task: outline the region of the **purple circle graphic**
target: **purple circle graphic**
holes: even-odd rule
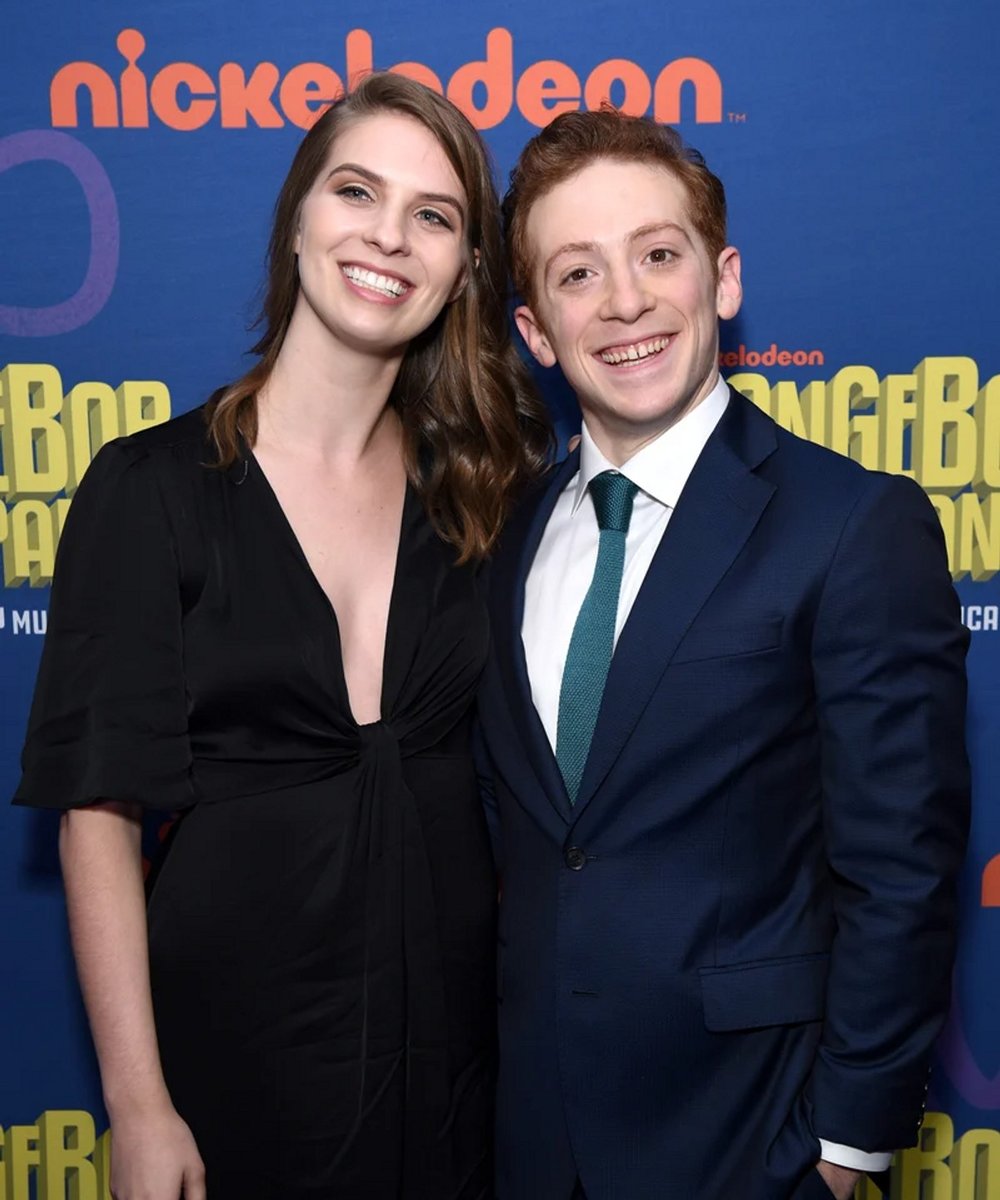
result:
[[[979,1065],[966,1036],[961,1016],[957,993],[953,996],[950,1014],[938,1044],[938,1056],[954,1087],[966,1102],[975,1108],[993,1110],[1000,1109],[1000,1072],[992,1076],[985,1075]]]
[[[114,286],[119,262],[119,221],[117,203],[111,183],[100,161],[86,146],[67,134],[46,130],[20,132],[0,139],[0,172],[32,161],[54,161],[66,167],[73,173],[85,196],[90,216],[90,256],[85,279],[74,295],[55,305],[39,307],[0,306],[0,332],[25,337],[54,335],[70,332],[89,322],[105,305]]]

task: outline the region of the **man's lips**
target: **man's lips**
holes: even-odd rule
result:
[[[410,281],[400,276],[355,263],[346,263],[341,265],[342,273],[348,281],[358,287],[392,299],[400,299],[407,294],[413,285]]]
[[[650,338],[612,345],[595,352],[595,356],[605,363],[611,365],[619,365],[638,362],[657,356],[671,343],[672,335],[660,334]]]

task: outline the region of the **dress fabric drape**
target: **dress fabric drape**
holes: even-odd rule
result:
[[[469,746],[470,710],[489,635],[475,568],[454,566],[455,552],[436,537],[414,492],[407,490],[387,629],[380,722],[358,726],[349,707],[336,617],[252,454],[226,472],[210,467],[202,416],[199,411],[104,449],[93,462],[74,501],[62,542],[18,801],[63,809],[109,798],[180,813],[149,882],[149,945],[157,1034],[168,1087],[205,1157],[211,1199],[482,1200],[489,1196],[494,1044],[494,874]]]

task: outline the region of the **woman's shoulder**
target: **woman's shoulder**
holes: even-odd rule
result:
[[[166,421],[109,441],[97,453],[86,471],[74,500],[74,505],[82,499],[85,505],[134,502],[142,504],[151,497],[159,496],[161,500],[186,496],[196,500],[215,488],[217,480],[229,474],[216,469],[218,456],[209,432],[206,403]]]
[[[131,434],[121,437],[110,443],[126,456],[136,459],[149,456],[157,456],[166,452],[173,456],[188,457],[200,462],[210,461],[215,456],[212,442],[209,433],[206,403],[159,424],[148,426]]]
[[[171,476],[182,475],[198,475],[215,466],[218,458],[207,424],[210,401],[168,420],[111,440],[98,451],[87,473],[97,478],[114,478],[126,473],[133,473]]]

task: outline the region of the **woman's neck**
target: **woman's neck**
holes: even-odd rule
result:
[[[388,398],[398,373],[402,357],[385,358],[354,350],[334,340],[325,327],[320,337],[313,336],[293,319],[272,373],[257,398],[258,443],[302,455],[311,459],[349,464],[383,448],[388,438],[398,447],[400,439],[398,416],[388,405]]]

